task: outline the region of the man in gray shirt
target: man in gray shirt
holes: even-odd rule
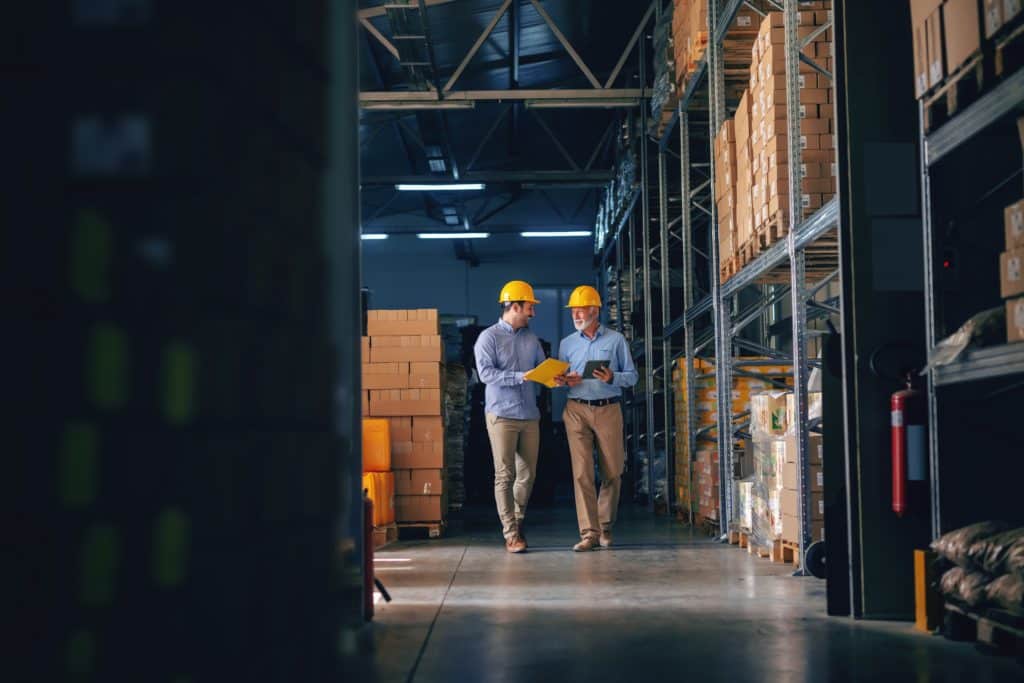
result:
[[[526,550],[523,522],[536,474],[540,436],[536,386],[523,378],[524,374],[546,359],[537,336],[527,327],[537,304],[532,287],[524,281],[510,281],[502,288],[499,299],[502,311],[500,320],[480,334],[474,348],[478,374],[485,386],[485,417],[494,460],[496,504],[508,553],[518,553]]]

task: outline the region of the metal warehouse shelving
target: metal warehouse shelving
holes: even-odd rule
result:
[[[807,391],[809,374],[807,314],[809,305],[828,314],[839,314],[838,307],[811,301],[824,285],[838,277],[838,245],[824,238],[835,235],[838,223],[838,202],[834,198],[803,222],[794,210],[787,238],[776,243],[723,284],[720,280],[713,141],[726,116],[723,41],[741,6],[758,7],[743,0],[709,0],[708,35],[713,37],[680,97],[673,117],[661,138],[642,141],[639,175],[642,213],[639,223],[643,276],[642,288],[632,287],[632,304],[644,303],[644,328],[635,338],[634,346],[646,370],[647,393],[633,401],[644,405],[644,420],[633,420],[634,446],[641,443],[638,433],[660,436],[665,449],[669,503],[673,502],[673,438],[688,438],[690,459],[695,456],[698,440],[716,442],[720,458],[720,532],[729,530],[732,508],[733,438],[745,435],[746,424],[733,424],[731,391],[718,391],[717,424],[730,426],[711,437],[709,429],[696,430],[696,416],[689,410],[687,435],[673,434],[672,361],[683,358],[689,370],[696,359],[714,360],[716,386],[731,386],[733,376],[744,372],[738,349],[753,350],[779,359],[780,351],[736,337],[742,329],[764,318],[784,297],[791,301],[793,314],[793,353],[786,358],[793,363],[799,458],[802,463],[801,557],[810,542],[809,481]],[[797,32],[798,0],[765,1],[764,7],[785,12],[787,101],[799,101],[799,78],[802,44]],[[800,206],[800,115],[789,108],[788,118],[790,206]],[[836,268],[821,281],[807,285],[805,249],[823,242],[834,252]],[[649,215],[650,168],[646,162],[648,144],[656,144],[658,185],[658,229],[655,241]],[[706,84],[709,108],[707,148],[693,148],[697,99]],[[761,288],[759,303],[735,313],[737,296],[771,274],[776,282],[786,276],[788,285]],[[672,139],[678,137],[679,180],[678,198],[668,185],[666,169]],[[680,314],[670,320],[669,291],[674,274],[682,277]],[[662,296],[660,316],[652,316],[652,263],[657,265]],[[634,238],[620,230],[603,249],[602,265],[607,265],[611,250]],[[695,230],[707,220],[709,227],[707,253],[694,245]],[[710,278],[703,292],[698,287],[696,256],[705,260]],[[686,406],[695,405],[695,372],[686,372]],[[636,269],[619,256],[617,277],[635,277]],[[678,241],[682,251],[678,262],[669,259],[670,247]],[[670,218],[669,197],[678,199],[678,216]],[[655,412],[659,405],[663,429],[658,433]],[[632,244],[626,244],[630,261],[637,251]],[[649,452],[654,452],[655,439],[650,439]],[[706,178],[694,183],[695,173]],[[707,196],[708,207],[699,201]],[[818,73],[828,73],[815,64]]]
[[[961,147],[975,140],[990,127],[1009,116],[1024,114],[1024,69],[1019,69],[951,119],[929,134],[924,133],[924,104],[919,102],[920,142],[922,182],[922,216],[925,278],[924,289],[927,352],[930,359],[935,351],[940,326],[939,297],[936,268],[936,233],[933,221],[933,201],[931,186],[933,170]],[[937,537],[944,531],[940,490],[941,425],[938,411],[939,398],[937,389],[965,383],[1004,378],[1018,382],[1024,374],[1024,344],[1017,343],[967,351],[962,358],[950,364],[931,368],[927,375],[927,388],[930,508],[932,537]]]

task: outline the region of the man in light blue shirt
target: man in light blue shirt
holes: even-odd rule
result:
[[[538,337],[527,327],[537,302],[531,285],[521,281],[511,281],[504,286],[499,297],[502,313],[498,322],[481,332],[474,347],[478,375],[485,386],[485,417],[494,460],[496,504],[508,553],[519,553],[527,548],[523,527],[527,506],[536,475],[540,437],[536,385],[524,379],[524,375],[546,359]]]
[[[639,378],[624,336],[600,324],[601,299],[596,289],[586,285],[575,288],[566,307],[571,309],[575,332],[561,340],[559,348],[559,359],[570,363],[569,371],[555,381],[560,385],[569,387],[569,396],[563,416],[569,445],[574,479],[575,500],[581,539],[572,549],[578,552],[592,550],[597,546],[610,547],[612,543],[612,529],[616,518],[625,459],[622,410],[620,404],[622,389],[634,386]],[[601,472],[600,495],[596,491],[593,459],[595,442],[598,450],[598,462]],[[604,366],[593,370],[590,377],[583,377],[588,363],[597,360]]]

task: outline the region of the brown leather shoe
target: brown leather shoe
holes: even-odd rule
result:
[[[528,547],[527,540],[523,528],[523,523],[521,519],[518,524],[518,538],[522,541],[524,549]]]
[[[599,540],[600,547],[604,548],[608,548],[612,546],[613,542],[611,530],[602,530]]]
[[[520,553],[526,550],[526,543],[518,534],[506,540],[506,550],[510,553]]]
[[[591,537],[584,538],[573,546],[573,551],[578,552],[583,552],[593,550],[598,544],[598,540]]]

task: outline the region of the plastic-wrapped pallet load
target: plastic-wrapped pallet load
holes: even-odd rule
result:
[[[752,395],[750,399],[751,431],[754,458],[755,474],[751,498],[752,511],[751,528],[752,541],[756,546],[769,547],[778,539],[782,531],[783,471],[786,459],[785,436],[787,430],[786,415],[786,391],[768,391]]]
[[[461,509],[465,501],[464,460],[465,448],[467,389],[467,381],[465,369],[460,365],[451,364],[446,367],[446,415],[445,448],[446,471],[448,488],[448,503],[450,509]]]

